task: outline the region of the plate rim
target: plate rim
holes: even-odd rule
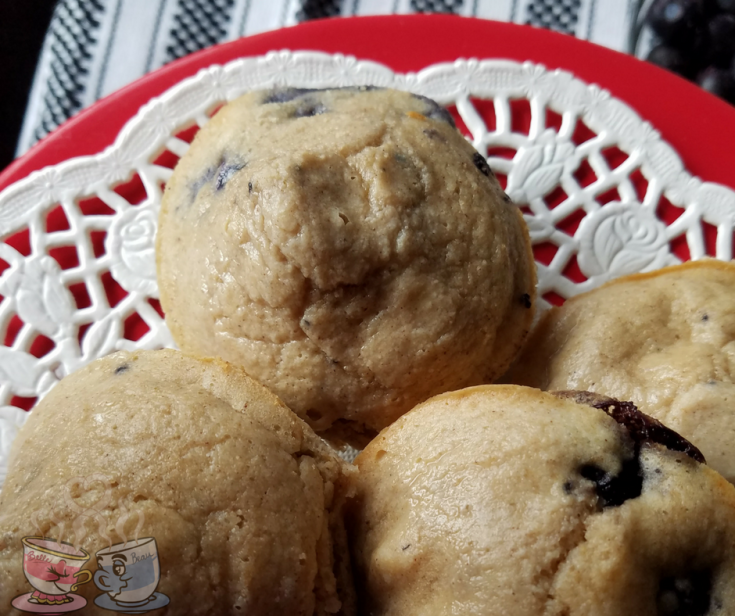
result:
[[[99,153],[113,141],[122,125],[133,115],[139,106],[201,68],[245,56],[261,55],[275,48],[284,48],[348,54],[385,63],[398,72],[417,70],[427,65],[463,57],[488,57],[527,60],[570,71],[588,83],[598,83],[631,106],[643,117],[653,122],[672,146],[686,158],[687,166],[695,176],[735,188],[735,179],[731,172],[734,153],[726,147],[721,136],[729,130],[735,135],[735,108],[674,74],[629,55],[563,34],[526,25],[450,15],[413,14],[348,17],[317,20],[216,45],[181,58],[148,74],[83,110],[49,135],[0,173],[0,191],[31,172],[72,157]],[[658,103],[660,92],[675,93],[663,112]],[[432,45],[417,46],[412,43],[419,34]],[[680,130],[683,116],[693,125],[690,130]],[[713,116],[723,127],[712,126]],[[631,70],[640,78],[634,81],[629,74]],[[698,148],[693,135],[702,143]]]
[[[38,212],[69,196],[83,193],[80,185],[89,177],[90,169],[106,168],[106,180],[125,181],[134,167],[130,162],[143,156],[150,133],[168,128],[168,118],[177,102],[208,79],[211,88],[222,91],[221,99],[230,100],[236,96],[227,94],[226,79],[251,76],[247,84],[230,85],[229,89],[239,92],[276,85],[307,85],[315,79],[314,72],[329,64],[344,75],[349,73],[355,85],[367,82],[413,91],[418,90],[431,98],[431,80],[459,79],[452,87],[466,91],[470,80],[476,80],[484,70],[508,70],[488,90],[506,89],[509,94],[539,94],[550,102],[565,101],[593,124],[615,129],[621,144],[643,153],[643,164],[653,168],[674,187],[664,193],[675,204],[680,205],[685,201],[693,202],[708,223],[718,225],[729,219],[735,225],[735,190],[723,184],[703,181],[688,170],[677,150],[661,137],[661,133],[625,102],[595,84],[590,84],[569,71],[559,69],[551,70],[540,64],[493,58],[460,59],[429,65],[417,72],[401,72],[369,59],[359,59],[354,56],[307,50],[280,50],[257,56],[250,56],[203,68],[152,98],[127,120],[111,145],[96,154],[74,157],[36,171],[0,191],[0,237],[6,237],[17,231]],[[146,123],[150,115],[157,116],[158,124]],[[205,113],[207,102],[205,96],[199,113]]]
[[[330,66],[334,64],[352,68],[357,67],[390,85],[400,85],[422,93],[431,94],[417,87],[430,85],[432,79],[443,84],[447,82],[447,70],[456,79],[455,88],[444,93],[443,100],[451,100],[454,92],[483,96],[474,88],[462,91],[462,84],[481,73],[486,68],[499,70],[498,83],[482,86],[494,91],[503,86],[509,93],[520,92],[529,98],[540,91],[547,99],[555,96],[575,100],[578,110],[568,112],[574,116],[582,114],[582,108],[607,111],[604,119],[617,115],[619,126],[629,132],[625,137],[638,141],[642,133],[641,147],[657,146],[655,160],[663,160],[678,180],[678,189],[683,198],[688,193],[720,191],[729,201],[726,212],[730,225],[735,219],[735,191],[727,187],[699,181],[687,171],[675,150],[665,142],[656,130],[625,103],[605,90],[587,82],[567,71],[546,69],[543,65],[496,59],[478,60],[457,60],[439,63],[426,67],[417,73],[401,73],[371,60],[358,60],[353,56],[307,51],[296,52],[280,51],[261,56],[240,58],[225,65],[212,65],[200,70],[197,74],[178,83],[161,95],[150,100],[133,118],[129,119],[113,145],[97,154],[73,158],[30,175],[0,193],[0,227],[2,223],[2,205],[11,197],[25,190],[29,191],[31,208],[16,207],[18,215],[6,223],[6,232],[11,233],[7,224],[21,224],[35,213],[63,200],[54,196],[53,176],[62,181],[59,190],[78,195],[87,193],[70,182],[71,174],[66,172],[76,166],[83,167],[85,163],[96,164],[129,141],[134,144],[142,138],[135,131],[144,125],[143,119],[152,110],[165,111],[164,104],[185,96],[189,87],[209,80],[208,85],[226,89],[227,70],[236,75],[246,65],[257,75],[258,65],[283,65],[294,59],[307,63],[318,60]],[[190,118],[194,115],[169,116],[158,112],[157,119],[163,118],[164,124],[175,116],[171,129],[180,126],[181,117]],[[137,165],[119,167],[125,171],[119,181],[124,181]],[[203,97],[199,103],[202,114],[213,101]],[[109,175],[95,180],[98,185],[107,186],[110,180]],[[299,85],[299,81],[288,76],[288,85]],[[243,90],[242,84],[236,82],[234,87],[239,95]],[[138,159],[150,160],[150,154],[138,154]],[[171,136],[171,130],[163,129],[162,135]],[[314,86],[319,83],[312,72],[311,77],[316,83],[306,84]],[[84,168],[76,179],[85,177]],[[324,75],[335,77],[328,69]],[[219,99],[228,99],[224,93]]]

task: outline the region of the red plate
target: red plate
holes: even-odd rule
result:
[[[223,44],[189,56],[160,69],[98,102],[65,124],[8,167],[0,176],[0,190],[40,168],[77,156],[97,153],[112,143],[121,128],[145,102],[206,66],[228,62],[238,57],[260,55],[274,49],[317,50],[333,53],[340,52],[380,62],[397,71],[416,71],[430,64],[462,58],[501,58],[542,63],[549,69],[564,68],[588,83],[596,83],[627,103],[654,126],[679,154],[688,170],[705,181],[716,182],[735,188],[735,150],[728,139],[735,134],[735,109],[683,79],[629,56],[564,35],[527,26],[442,15],[412,15],[334,19],[312,22]]]
[[[240,57],[263,56],[272,49],[313,50],[346,54],[365,60],[375,60],[401,73],[418,71],[429,65],[451,62],[458,58],[506,59],[544,64],[549,69],[564,69],[587,83],[597,83],[633,108],[659,131],[683,159],[684,167],[707,182],[723,184],[735,190],[735,157],[725,137],[735,134],[735,109],[680,78],[628,56],[568,36],[529,27],[453,16],[424,15],[336,19],[306,24],[221,45],[187,57],[151,74],[87,109],[49,136],[0,175],[0,190],[33,171],[74,157],[97,154],[113,143],[122,128],[144,104],[206,67],[225,64]],[[722,231],[724,248],[720,258],[732,258],[731,218],[703,221],[693,240],[701,239],[695,256],[715,255]],[[554,287],[540,291],[547,302],[559,304],[572,293],[567,283],[577,284],[586,281],[575,254],[560,272],[566,291]],[[151,329],[137,311],[125,316],[123,338],[137,343]],[[109,271],[100,272],[103,290],[111,307],[117,305],[128,294]],[[47,252],[65,270],[78,266],[78,253],[73,246],[59,246]],[[132,205],[147,196],[138,176],[115,188]],[[55,343],[47,337],[39,335],[23,350],[40,359],[52,353]],[[544,241],[537,242],[533,249],[538,263],[550,266],[560,246]],[[27,227],[3,240],[26,256],[31,252],[31,238]],[[78,203],[84,215],[110,214],[111,210],[101,200],[88,196]],[[683,228],[667,244],[682,261],[691,258]],[[60,205],[50,212],[46,223],[48,232],[64,230],[69,224]],[[91,304],[85,285],[78,280],[68,287],[75,303],[81,309]],[[3,333],[5,347],[12,345],[25,322],[16,313]],[[559,229],[573,236],[580,222],[579,210],[559,221]],[[655,213],[669,225],[683,210],[680,207],[664,207]],[[105,232],[97,231],[91,237],[96,259],[106,248]],[[529,105],[518,107],[520,124],[511,131],[528,132]],[[546,207],[556,208],[567,194],[555,190],[545,197]],[[710,202],[716,210],[717,189],[708,184],[700,208]],[[14,396],[9,404],[29,409],[37,398]],[[92,324],[83,324],[77,332],[80,344]],[[161,311],[157,300],[149,297],[146,310]],[[660,142],[652,130],[640,132],[655,144]],[[592,178],[574,178],[585,186]],[[170,167],[178,157],[165,151],[162,157],[171,154]],[[0,258],[0,273],[9,266]],[[598,201],[601,206],[616,197]],[[667,206],[663,196],[659,205]],[[656,161],[667,159],[657,154]]]

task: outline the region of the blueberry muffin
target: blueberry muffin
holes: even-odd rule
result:
[[[270,388],[319,433],[354,442],[364,441],[422,400],[440,392],[493,380],[507,369],[530,328],[535,300],[535,266],[521,213],[504,194],[485,161],[458,132],[449,113],[428,98],[373,87],[321,91],[291,89],[250,93],[225,106],[198,135],[176,168],[164,194],[157,243],[158,277],[162,304],[174,339],[184,351],[225,358]]]
[[[575,297],[544,315],[530,338],[521,356],[503,381],[546,389],[584,389],[635,402],[644,412],[657,418],[700,447],[710,465],[735,483],[735,295],[735,264],[712,260],[701,260],[648,273],[623,277],[592,291]]]
[[[238,369],[216,360],[198,360],[173,350],[112,354],[65,378],[37,406],[13,444],[7,479],[0,495],[0,611],[6,615],[13,599],[34,591],[24,575],[24,543],[39,544],[44,536],[58,543],[60,549],[90,556],[86,569],[99,573],[111,548],[149,544],[155,539],[161,572],[153,606],[168,602],[165,615],[352,615],[354,605],[341,510],[346,473],[351,471],[313,431],[272,394]],[[136,584],[122,575],[137,559],[128,549],[127,562],[117,563],[122,581],[110,596],[100,590],[113,586],[112,573],[101,574],[72,592],[87,599],[84,615],[108,615],[119,607],[108,598]],[[71,599],[68,594],[51,592],[53,601]],[[41,602],[48,601],[48,591],[42,589]]]
[[[430,616],[464,614],[491,616],[551,616],[710,615],[735,613],[735,488],[705,464],[699,451],[681,437],[627,403],[582,392],[570,392],[557,396],[526,387],[489,385],[440,395],[417,407],[380,434],[357,458],[356,495],[350,514],[357,585],[366,614],[373,616]]]

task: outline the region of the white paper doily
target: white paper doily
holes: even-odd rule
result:
[[[672,246],[696,259],[707,254],[708,239],[714,246],[709,253],[730,261],[735,220],[735,192],[718,184],[704,183],[688,174],[676,152],[625,103],[561,70],[550,71],[539,65],[499,60],[464,60],[430,66],[418,73],[399,74],[379,64],[340,55],[282,51],[204,69],[146,104],[126,125],[113,145],[98,155],[73,159],[33,174],[0,193],[0,249],[0,259],[7,264],[0,278],[0,324],[5,345],[0,347],[0,485],[4,478],[9,445],[28,414],[13,405],[29,406],[51,388],[59,378],[116,349],[148,349],[174,345],[159,311],[155,273],[154,236],[162,187],[197,128],[204,125],[219,105],[249,90],[274,86],[331,87],[367,84],[409,90],[455,108],[472,141],[502,181],[507,181],[507,193],[524,209],[539,263],[539,296],[553,301],[589,290],[614,277],[679,262]],[[666,207],[681,214],[668,227],[659,216]]]

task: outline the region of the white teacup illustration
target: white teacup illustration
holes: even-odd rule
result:
[[[160,569],[156,542],[152,536],[141,540],[118,544],[99,550],[96,554],[98,569],[94,576],[94,582],[99,589],[105,592],[114,603],[122,607],[131,607],[144,606],[154,599],[153,595],[160,580]]]
[[[76,548],[70,544],[43,537],[24,537],[22,541],[24,551],[23,570],[26,578],[35,591],[28,600],[32,603],[60,604],[73,601],[67,594],[76,590],[78,586],[91,580],[92,575],[90,571],[81,569],[91,557],[85,550]]]

